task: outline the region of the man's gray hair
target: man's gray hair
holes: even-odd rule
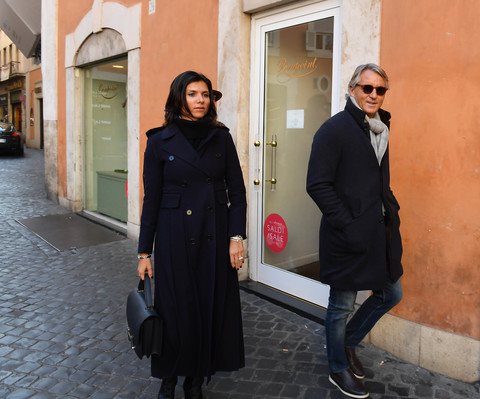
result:
[[[389,82],[388,77],[385,71],[379,66],[373,63],[366,63],[368,64],[363,64],[358,66],[355,70],[349,83],[348,87],[354,89],[360,81],[360,74],[366,70],[370,70],[375,72],[381,76],[384,80],[385,82],[385,86],[388,90],[389,86]]]

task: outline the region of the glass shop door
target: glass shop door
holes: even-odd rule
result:
[[[251,278],[279,290],[321,306],[327,307],[329,288],[318,281],[319,266],[318,257],[318,235],[321,213],[306,192],[306,174],[313,136],[322,123],[338,110],[338,88],[336,72],[339,68],[339,7],[318,11],[318,4],[313,11],[309,8],[300,16],[298,10],[257,20],[255,30],[257,53],[256,69],[258,82],[256,96],[257,112],[251,137],[253,147],[251,165],[253,172],[253,184],[250,191],[251,220],[250,255]]]

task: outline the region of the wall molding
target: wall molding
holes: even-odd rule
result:
[[[70,210],[79,211],[83,209],[83,170],[82,137],[83,126],[82,103],[82,79],[80,66],[93,62],[99,62],[117,55],[127,54],[128,60],[127,126],[128,138],[128,211],[127,234],[133,238],[138,237],[138,227],[140,223],[139,206],[139,178],[138,174],[139,156],[139,141],[140,65],[141,3],[137,4],[131,7],[127,7],[115,2],[103,2],[103,0],[95,0],[91,9],[82,19],[74,31],[65,37],[66,99],[66,117],[67,199],[62,201],[67,203]]]

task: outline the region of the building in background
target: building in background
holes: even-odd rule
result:
[[[187,68],[203,72],[224,95],[218,104],[219,119],[229,126],[236,142],[247,185],[249,205],[248,268],[241,277],[274,289],[320,309],[328,304],[328,288],[318,281],[318,226],[321,215],[305,192],[305,177],[311,142],[316,129],[330,116],[343,109],[348,80],[357,64],[373,62],[383,65],[390,77],[390,90],[383,106],[393,114],[390,144],[392,186],[400,203],[404,244],[404,299],[371,333],[367,340],[414,364],[469,382],[480,380],[480,331],[478,278],[480,273],[480,208],[478,112],[480,100],[475,91],[480,78],[480,53],[478,49],[480,5],[477,0],[452,1],[444,0],[296,0],[206,0],[202,2],[151,0],[79,0],[75,2],[42,1],[42,74],[40,91],[43,99],[46,182],[49,197],[66,207],[126,232],[132,239],[138,236],[142,194],[142,162],[146,142],[145,131],[163,122],[163,109],[171,80]]]
[[[25,132],[26,121],[25,120],[26,78],[26,74],[27,60],[12,41],[7,37],[3,31],[0,31],[0,63],[1,67],[0,82],[0,120],[12,123],[18,131]]]
[[[27,58],[2,30],[0,30],[0,63],[1,67],[0,84],[0,120],[9,122],[14,124],[15,128],[25,136],[25,142],[27,147],[32,148],[43,148],[43,110],[42,83],[41,66],[38,58],[33,57]]]
[[[16,129],[23,133],[27,147],[34,148],[43,148],[43,113],[42,80],[40,60],[41,0],[0,0],[0,64],[1,68],[0,85],[0,120],[7,120],[15,125]]]

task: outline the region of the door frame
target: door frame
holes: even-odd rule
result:
[[[341,51],[341,0],[325,0],[325,1],[305,4],[300,3],[256,14],[252,18],[251,45],[251,77],[249,151],[249,177],[249,275],[250,279],[320,306],[326,307],[328,303],[328,287],[317,281],[271,266],[263,265],[262,258],[263,223],[262,212],[263,201],[262,189],[264,185],[262,169],[263,161],[263,147],[265,76],[265,33],[271,31],[334,16],[334,42],[332,76],[332,105],[331,114],[333,115],[339,111]]]

